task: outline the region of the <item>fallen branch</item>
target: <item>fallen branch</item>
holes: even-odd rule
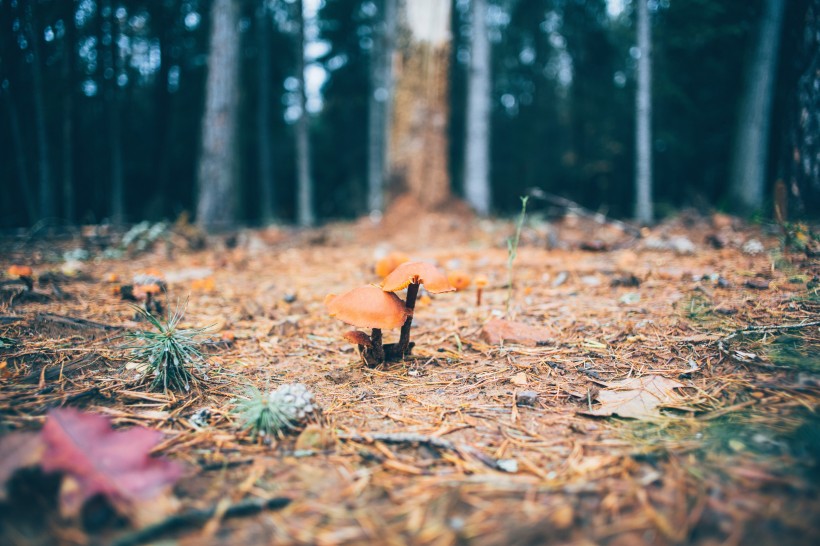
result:
[[[216,505],[206,509],[197,509],[173,515],[157,523],[127,534],[114,541],[112,546],[135,546],[156,540],[164,534],[185,527],[204,525],[208,521],[217,513]],[[270,499],[247,499],[231,505],[225,510],[222,518],[241,517],[255,514],[265,510],[274,510],[283,508],[291,502],[291,498],[281,497],[275,497]]]
[[[801,329],[814,326],[820,326],[820,321],[814,321],[795,324],[775,325],[750,326],[736,331],[724,337],[717,340],[718,347],[721,352],[727,352],[724,344],[736,337],[751,333],[763,334],[776,332],[786,330],[792,330]]]
[[[345,441],[351,441],[361,443],[371,443],[375,441],[391,444],[423,445],[455,453],[466,460],[466,455],[470,455],[494,470],[506,471],[497,460],[484,454],[470,446],[455,443],[435,437],[412,433],[369,433],[367,434],[339,434],[338,439]]]
[[[84,328],[101,329],[111,331],[121,330],[122,327],[114,325],[101,323],[85,319],[66,316],[48,313],[39,313],[36,317],[36,321],[49,322],[55,324],[83,329]]]
[[[640,229],[630,224],[614,219],[609,218],[602,213],[594,212],[569,199],[549,193],[545,192],[539,188],[535,187],[528,190],[528,194],[532,197],[566,209],[582,217],[589,218],[600,224],[606,224],[611,225],[630,235],[638,238],[642,237]]]

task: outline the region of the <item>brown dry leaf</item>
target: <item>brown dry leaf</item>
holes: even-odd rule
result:
[[[550,335],[547,329],[543,327],[533,326],[524,323],[506,320],[507,319],[492,319],[485,324],[481,332],[481,338],[489,344],[494,345],[500,344],[503,342],[532,346],[536,346],[548,343],[550,339]]]
[[[680,382],[657,375],[649,375],[606,384],[606,388],[599,391],[597,398],[601,405],[595,408],[580,412],[584,415],[599,416],[608,416],[617,415],[621,417],[648,420],[659,418],[658,407],[666,405],[671,405],[679,401],[680,397],[674,390],[685,386]]]
[[[520,386],[527,386],[527,377],[525,372],[520,372],[510,377],[510,383]]]

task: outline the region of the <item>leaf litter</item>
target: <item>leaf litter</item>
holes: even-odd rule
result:
[[[786,331],[816,354],[820,336],[816,326],[778,331],[778,326],[816,322],[818,262],[798,253],[784,254],[790,269],[775,268],[767,253],[748,255],[732,242],[755,238],[771,249],[778,241],[757,227],[735,227],[724,248],[710,247],[711,219],[674,219],[651,230],[659,241],[685,237],[695,245],[693,253],[642,247],[631,232],[569,216],[545,229],[531,221],[521,231],[510,314],[505,313],[508,274],[506,240],[517,227],[509,222],[472,223],[440,212],[409,221],[388,222],[383,226],[340,224],[300,233],[277,228],[242,232],[229,247],[216,238],[205,251],[159,248],[122,261],[86,262],[84,277],[59,282],[65,298],[15,299],[0,309],[0,336],[16,341],[1,347],[0,424],[10,435],[40,431],[51,408],[66,407],[108,416],[117,434],[145,426],[157,432],[151,454],[185,465],[189,473],[172,488],[180,508],[154,525],[97,528],[73,519],[47,518],[28,528],[12,504],[0,519],[0,534],[131,544],[175,536],[181,543],[392,544],[546,544],[815,543],[820,509],[817,492],[817,367],[796,365],[774,341]],[[474,289],[420,300],[414,322],[415,352],[404,362],[364,370],[353,347],[343,341],[344,327],[324,314],[324,295],[380,280],[372,274],[377,254],[393,251],[489,279],[479,306]],[[169,276],[163,308],[190,297],[182,328],[215,326],[214,337],[232,340],[205,345],[209,358],[200,393],[154,393],[128,366],[119,342],[124,332],[145,328],[102,280],[114,275],[127,280],[144,270],[209,272],[206,288],[191,275]],[[323,409],[323,422],[304,432],[255,439],[242,431],[231,401],[251,386],[272,388],[303,382]],[[48,259],[50,247],[0,240],[1,267],[34,255]],[[520,342],[481,335],[490,320],[507,320],[514,335],[538,333]],[[582,250],[598,239],[608,241],[604,250]],[[750,278],[769,281],[766,290],[745,284]],[[37,260],[34,273],[41,275],[54,266]],[[397,340],[398,332],[385,332],[386,343]],[[3,462],[0,477],[14,480]]]

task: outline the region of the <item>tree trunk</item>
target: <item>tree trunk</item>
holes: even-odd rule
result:
[[[211,24],[205,106],[202,123],[202,146],[198,172],[198,186],[197,223],[205,229],[223,229],[232,225],[235,219],[236,182],[237,172],[236,139],[238,108],[240,58],[239,53],[238,6],[236,0],[214,0],[211,9]]]
[[[297,38],[296,49],[296,71],[299,84],[299,94],[300,116],[295,125],[297,172],[297,223],[302,227],[312,226],[315,222],[313,199],[313,184],[310,161],[309,116],[306,108],[305,67],[305,32],[304,9],[302,0],[297,0],[296,5]]]
[[[491,55],[487,24],[487,0],[471,0],[472,24],[470,44],[470,60],[467,97],[466,141],[464,179],[464,188],[466,200],[478,214],[488,215],[491,205],[491,195],[489,174],[491,95]]]
[[[636,111],[636,173],[635,184],[636,191],[635,212],[636,220],[642,224],[650,224],[653,219],[652,182],[652,134],[651,130],[652,114],[652,106],[651,43],[650,20],[647,4],[649,0],[637,0],[637,45],[640,53],[637,70]]]
[[[271,14],[269,10],[267,0],[260,0],[257,10],[256,16],[258,59],[258,99],[256,116],[257,120],[257,147],[260,191],[259,195],[261,220],[263,224],[269,224],[275,219],[274,204],[274,181],[272,155],[273,151],[271,131],[271,110],[270,106],[272,101],[271,84]]]
[[[31,45],[32,88],[34,108],[34,117],[37,148],[38,181],[39,193],[39,211],[40,219],[50,218],[54,216],[54,200],[48,137],[48,131],[46,117],[40,48],[41,33],[37,23],[34,11],[35,2],[30,2],[28,8],[26,24]]]
[[[744,93],[741,104],[730,188],[731,201],[737,210],[748,213],[762,208],[765,192],[769,134],[774,87],[777,71],[777,61],[781,30],[786,3],[781,0],[766,0],[752,59],[749,68]]]
[[[119,48],[117,42],[119,25],[115,15],[115,8],[110,0],[101,3],[101,16],[105,17],[102,23],[101,42],[104,47],[103,69],[105,90],[104,95],[107,112],[108,131],[109,161],[111,187],[110,202],[110,218],[113,224],[122,224],[125,219],[124,209],[125,195],[122,148],[121,111],[119,84],[117,80],[121,67],[119,57]]]
[[[396,0],[382,0],[379,11],[380,19],[377,25],[375,46],[371,49],[371,64],[370,68],[371,82],[368,111],[368,208],[371,213],[383,213],[385,203],[384,192],[388,175],[388,162],[390,115],[390,106],[393,93],[393,72],[392,68],[396,23]]]
[[[399,16],[398,46],[399,54],[396,81],[395,102],[391,133],[391,175],[403,182],[404,188],[422,208],[431,209],[443,206],[450,199],[450,186],[448,164],[448,140],[447,125],[449,114],[449,101],[448,92],[451,39],[449,26],[451,3],[446,0],[404,0]]]
[[[30,185],[26,163],[25,147],[19,121],[17,108],[14,102],[9,82],[6,79],[2,88],[5,96],[9,116],[9,120],[17,177],[29,222],[33,224],[37,218],[37,209]]]
[[[64,221],[70,225],[76,221],[76,207],[74,181],[74,151],[73,140],[75,72],[76,38],[75,20],[76,2],[72,0],[66,2],[65,31],[63,47],[62,74],[64,84],[62,111],[63,118],[62,129],[62,214]]]

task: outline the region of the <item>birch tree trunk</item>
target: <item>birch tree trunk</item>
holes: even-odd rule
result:
[[[309,116],[306,107],[305,58],[305,25],[303,0],[297,0],[296,5],[297,17],[296,70],[299,83],[299,96],[300,116],[295,125],[297,172],[297,223],[301,226],[306,227],[314,225],[315,219],[313,201],[313,184],[310,162]]]
[[[384,193],[389,172],[388,167],[388,152],[390,148],[390,126],[391,100],[393,96],[393,60],[396,20],[397,0],[381,0],[379,7],[380,20],[377,25],[376,39],[371,52],[371,84],[368,108],[368,208],[371,213],[382,213],[385,205]]]
[[[258,59],[258,99],[256,116],[257,120],[257,142],[260,209],[262,224],[269,224],[275,219],[274,204],[274,183],[272,158],[271,115],[270,105],[272,100],[271,87],[271,15],[268,5],[268,0],[260,0],[256,15]]]
[[[49,150],[46,117],[40,48],[40,40],[41,36],[34,11],[35,2],[31,2],[28,7],[26,21],[29,38],[31,42],[31,53],[32,87],[37,154],[39,201],[39,213],[40,219],[50,218],[54,216],[54,201],[50,154]]]
[[[229,227],[235,220],[236,183],[237,171],[236,138],[239,86],[239,51],[238,6],[235,0],[213,0],[211,18],[210,45],[206,86],[205,109],[202,122],[202,148],[198,172],[198,188],[197,223],[207,229],[217,229]]]
[[[466,200],[479,215],[488,215],[491,207],[491,195],[489,173],[490,139],[491,73],[491,56],[487,22],[487,0],[471,0],[471,15],[472,21],[470,59],[467,98],[466,140],[464,178],[464,188]]]
[[[391,175],[402,182],[405,189],[421,207],[431,209],[442,207],[451,196],[448,166],[448,144],[447,125],[449,114],[449,99],[448,94],[451,39],[449,26],[451,5],[449,0],[404,0],[399,11],[398,56],[394,112],[392,122],[390,149]]]
[[[781,30],[786,4],[783,0],[766,0],[757,37],[741,103],[730,185],[730,196],[736,209],[747,213],[762,208],[765,192],[768,149],[772,105],[777,68],[777,61]]]
[[[635,187],[636,191],[635,212],[636,220],[642,224],[649,224],[653,221],[652,178],[652,133],[651,129],[652,115],[652,105],[651,42],[650,19],[648,9],[648,0],[637,0],[637,45],[640,53],[637,68],[636,113],[636,170]]]

